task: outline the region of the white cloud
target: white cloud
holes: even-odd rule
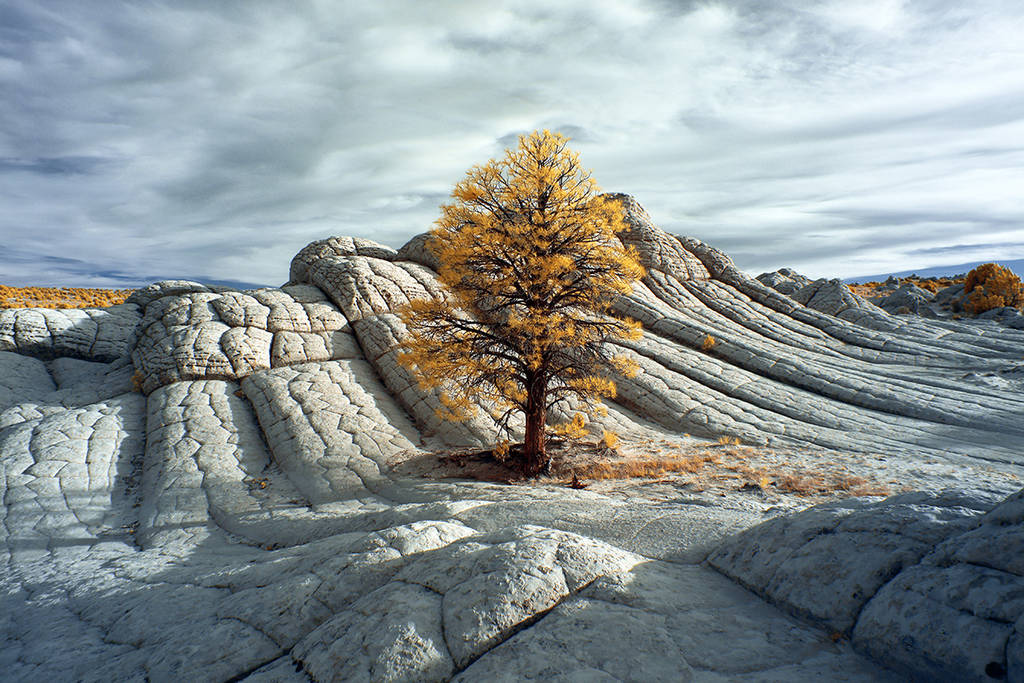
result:
[[[789,265],[816,275],[845,276],[963,261],[945,246],[970,245],[971,259],[997,244],[1024,243],[1024,211],[1018,197],[1024,178],[1023,12],[1011,0],[827,2],[650,2],[358,3],[109,3],[104,6],[12,0],[0,12],[0,236],[11,248],[0,254],[0,281],[67,284],[141,282],[154,277],[207,277],[273,284],[284,281],[291,256],[306,242],[332,234],[362,235],[396,246],[431,225],[445,196],[469,166],[497,155],[516,134],[542,126],[566,130],[603,187],[636,195],[663,227],[720,245],[753,272]]]
[[[817,13],[831,25],[840,28],[862,29],[891,35],[901,33],[907,26],[909,19],[902,0],[863,0],[853,3],[842,0],[832,0],[819,9]]]

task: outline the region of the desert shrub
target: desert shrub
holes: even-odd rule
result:
[[[715,347],[717,343],[717,341],[715,337],[709,334],[703,339],[701,346],[702,351],[708,351]]]
[[[619,436],[614,432],[605,430],[599,445],[611,450],[616,450],[619,443]]]
[[[978,314],[996,308],[1007,307],[1024,308],[1024,287],[1020,278],[1007,268],[994,263],[986,263],[968,272],[965,282],[964,291],[968,299],[966,307],[971,313]]]

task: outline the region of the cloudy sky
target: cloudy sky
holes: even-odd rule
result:
[[[291,256],[309,241],[336,234],[365,236],[395,247],[431,226],[444,199],[468,167],[499,154],[520,133],[544,127],[567,133],[603,189],[633,193],[662,227],[721,247],[752,274],[788,265],[812,276],[842,277],[969,261],[1024,258],[1024,9],[1019,0],[734,0],[596,0],[489,2],[288,2],[3,0],[0,11],[0,284],[128,286],[170,277],[266,284],[283,283]]]

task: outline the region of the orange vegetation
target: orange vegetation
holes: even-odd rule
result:
[[[908,282],[913,284],[932,293],[937,293],[940,289],[964,282],[963,278],[956,279],[947,277],[929,278],[923,278],[913,276],[898,280],[901,285]],[[859,296],[866,298],[870,298],[879,294],[877,290],[886,284],[883,282],[874,281],[865,283],[847,285],[850,291]]]
[[[763,490],[772,490],[783,493],[790,493],[803,497],[821,496],[839,492],[854,496],[890,496],[892,492],[888,487],[871,484],[866,478],[832,472],[825,474],[806,470],[785,472],[777,469],[752,468],[741,465],[727,468],[736,471],[745,482],[747,486],[754,485]]]
[[[118,290],[87,288],[79,288],[13,287],[0,285],[0,308],[49,308],[56,309],[79,308],[102,308],[123,303],[135,290],[131,289]]]
[[[462,420],[470,418],[480,404],[493,408],[495,420],[507,437],[509,420],[520,414],[525,419],[523,448],[514,450],[506,439],[498,443],[497,456],[510,458],[524,474],[535,475],[546,469],[550,461],[545,438],[546,429],[565,437],[585,434],[585,415],[604,415],[603,399],[616,396],[615,378],[635,375],[640,366],[609,341],[640,339],[642,332],[639,322],[619,317],[611,305],[645,273],[634,247],[622,245],[615,235],[628,229],[620,200],[602,195],[564,136],[544,130],[521,136],[517,150],[508,150],[504,157],[470,169],[454,190],[426,245],[439,262],[438,279],[450,296],[414,300],[396,310],[408,330],[398,362],[416,375],[420,388],[441,390],[441,419]],[[562,423],[547,425],[548,408],[571,396],[578,398],[579,411]]]
[[[1024,308],[1024,287],[1020,278],[1007,268],[994,263],[987,263],[977,267],[967,274],[964,289],[969,299],[969,310],[975,314],[1006,306]]]
[[[555,470],[568,470],[562,476],[571,475],[574,481],[629,479],[633,478],[662,479],[674,474],[698,475],[691,482],[699,491],[709,488],[739,490],[759,489],[766,492],[787,493],[802,497],[818,497],[831,495],[864,496],[891,495],[891,490],[867,479],[832,469],[814,469],[784,466],[759,466],[747,464],[746,460],[757,454],[756,450],[749,447],[736,448],[739,439],[721,437],[716,445],[684,451],[669,448],[668,453],[655,447],[653,455],[632,453],[623,457],[585,460],[581,464],[561,463]]]
[[[858,477],[841,461],[828,454],[823,460],[796,464],[790,462],[786,452],[775,449],[741,445],[735,437],[723,436],[715,442],[696,442],[686,445],[663,440],[618,441],[614,448],[608,447],[609,437],[596,442],[555,440],[550,444],[552,457],[549,469],[537,478],[524,478],[519,471],[504,460],[495,458],[493,450],[445,451],[403,461],[395,471],[406,475],[439,478],[455,477],[508,483],[559,484],[578,489],[598,484],[613,487],[621,480],[648,480],[642,483],[669,483],[695,491],[722,494],[744,491],[763,494],[767,496],[788,495],[817,500],[833,496],[883,496],[893,494],[895,481],[880,481],[872,471]]]
[[[572,474],[582,480],[595,480],[641,478],[660,478],[671,473],[697,473],[709,462],[717,462],[718,455],[703,451],[690,454],[669,456],[641,456],[626,458],[614,461],[594,461],[572,468]]]

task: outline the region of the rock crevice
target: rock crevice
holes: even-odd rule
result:
[[[906,674],[932,678],[1024,680],[1024,496],[1010,477],[1024,474],[1019,444],[1024,415],[1023,332],[998,325],[891,315],[829,281],[812,282],[786,270],[754,280],[708,244],[662,232],[635,200],[622,194],[629,227],[621,239],[636,250],[648,273],[615,309],[644,323],[645,336],[621,347],[638,360],[642,372],[618,383],[618,395],[594,430],[611,429],[638,443],[680,443],[692,434],[815,453],[823,446],[862,462],[884,461],[929,489],[888,498],[839,500],[785,516],[742,490],[722,501],[689,489],[655,500],[638,487],[623,497],[556,486],[513,486],[402,475],[402,464],[452,446],[482,447],[498,435],[487,413],[463,425],[437,419],[437,392],[424,391],[396,359],[405,329],[394,310],[412,298],[443,295],[422,234],[397,251],[360,238],[334,237],[307,245],[292,261],[288,285],[245,291],[172,280],[138,290],[124,305],[87,311],[0,310],[0,671],[13,680],[497,680],[510,678],[685,681],[694,678],[817,680],[841,672],[851,680],[903,680]],[[942,490],[969,475],[972,487]]]

